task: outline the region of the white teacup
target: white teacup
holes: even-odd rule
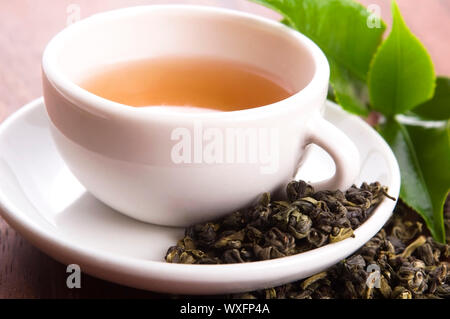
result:
[[[43,82],[45,103],[51,122],[52,134],[61,155],[73,173],[92,194],[105,203],[123,213],[139,220],[163,225],[182,226],[213,219],[249,204],[263,192],[277,190],[292,179],[312,143],[319,145],[330,154],[336,165],[336,175],[318,186],[323,188],[346,189],[351,185],[359,172],[359,154],[352,142],[339,130],[321,117],[328,89],[329,67],[325,56],[313,42],[301,34],[277,22],[241,12],[207,7],[171,5],[135,7],[98,14],[70,26],[54,37],[48,45],[43,55]],[[261,68],[281,78],[298,92],[288,98],[273,104],[251,109],[229,112],[186,112],[181,110],[152,107],[137,108],[110,101],[92,94],[74,84],[98,65],[160,56],[206,56],[238,61]],[[253,145],[254,139],[235,141],[236,146],[221,158],[210,158],[205,155],[207,141],[201,139],[221,136],[224,149],[235,143],[224,138],[226,131],[254,132],[260,143]],[[184,134],[191,132],[191,155],[179,149]],[[239,158],[239,152],[251,150],[257,153]]]

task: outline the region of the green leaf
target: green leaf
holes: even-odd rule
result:
[[[432,99],[424,103],[413,109],[414,113],[425,118],[433,120],[445,120],[450,119],[450,78],[442,77],[438,77],[436,80],[436,89],[434,95]]]
[[[348,112],[364,116],[368,115],[367,103],[369,102],[367,85],[360,79],[353,75],[353,73],[333,61],[334,60],[329,59],[331,73],[330,80],[333,89],[336,102],[342,106]]]
[[[381,28],[368,28],[367,21],[372,15],[364,6],[352,0],[253,0],[253,1],[270,7],[282,14],[289,23],[285,23],[299,31],[310,38],[323,50],[330,62],[331,68],[331,81],[338,101],[347,111],[363,115],[368,113],[366,104],[360,98],[362,84],[366,81],[371,59],[381,41],[386,25],[381,21]]]
[[[369,92],[371,104],[374,109],[386,115],[391,115],[403,113],[426,101],[433,96],[435,77],[432,61],[426,50],[420,42],[410,31],[406,25],[401,15],[397,5],[394,0],[392,3],[393,25],[392,30],[389,36],[383,43],[374,57],[369,73],[368,80]]]
[[[280,21],[280,22],[289,27],[292,27],[290,22],[291,21],[285,18]]]
[[[310,38],[329,56],[357,75],[363,81],[366,77],[373,54],[381,41],[381,37],[385,28],[384,24],[379,28],[369,28],[366,23],[370,16],[370,12],[362,5],[352,0],[253,0],[256,2],[270,7],[282,14],[288,21],[290,25]]]
[[[420,123],[412,125],[404,125],[394,119],[390,119],[378,128],[380,132],[393,150],[399,163],[402,181],[400,197],[423,217],[433,237],[440,242],[445,242],[445,231],[443,219],[443,205],[450,188],[450,129],[449,122],[436,122],[430,127],[421,126]]]

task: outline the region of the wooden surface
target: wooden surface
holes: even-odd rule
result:
[[[174,3],[190,3],[221,6],[252,12],[273,18],[279,17],[269,10],[243,0],[195,0],[189,1],[157,0],[73,0],[0,0],[0,121],[29,101],[42,95],[40,77],[40,60],[43,49],[52,36],[64,27],[71,18],[75,10],[79,7],[81,19],[94,13],[122,7],[145,4]],[[157,294],[128,288],[83,275],[81,289],[67,289],[66,284],[66,267],[53,260],[32,246],[0,218],[0,298],[129,298],[164,297]],[[407,23],[428,49],[434,61],[437,74],[450,75],[450,0],[397,0]],[[360,0],[365,4],[379,4],[384,19],[390,22],[389,0]]]

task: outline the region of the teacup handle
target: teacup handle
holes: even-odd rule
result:
[[[333,190],[339,189],[343,191],[349,188],[354,182],[360,171],[360,158],[358,149],[348,136],[332,124],[320,116],[318,116],[309,123],[309,133],[307,136],[306,145],[311,144],[315,144],[324,149],[332,158],[336,167],[336,171],[334,176],[321,182],[316,183],[312,183],[315,189],[322,190],[326,189]]]

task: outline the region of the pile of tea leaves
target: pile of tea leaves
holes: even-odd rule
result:
[[[186,228],[185,237],[179,240],[176,246],[170,247],[166,255],[166,262],[197,264],[212,264],[246,262],[276,258],[303,252],[308,250],[351,237],[354,230],[366,220],[384,197],[390,197],[387,193],[387,188],[377,183],[368,184],[364,183],[359,187],[353,186],[345,192],[335,191],[315,191],[311,186],[302,181],[293,181],[287,187],[287,201],[271,201],[269,193],[264,194],[256,205],[229,215],[217,221],[199,224]],[[410,208],[400,201],[396,207],[393,216],[379,233],[354,254],[325,271],[299,281],[272,288],[250,292],[225,296],[227,298],[266,299],[380,299],[386,298],[409,299],[450,299],[450,245],[434,242],[419,216]],[[450,242],[450,196],[444,210],[444,217],[448,242]]]
[[[239,263],[272,259],[300,253],[354,236],[353,231],[363,223],[370,215],[374,209],[387,196],[387,188],[377,182],[371,184],[363,183],[359,188],[354,185],[345,192],[337,191],[314,191],[313,187],[302,181],[294,181],[289,183],[286,190],[287,196],[287,201],[271,201],[270,193],[263,194],[257,204],[243,210],[235,212],[216,221],[197,224],[187,228],[185,232],[185,237],[179,240],[177,245],[169,248],[166,255],[166,261],[172,263],[197,264],[210,264]]]
[[[450,299],[450,245],[435,242],[423,226],[422,222],[418,221],[417,214],[401,202],[397,206],[393,216],[383,229],[356,253],[325,271],[300,281],[273,288],[228,296],[234,298],[267,299],[271,298],[282,299],[288,298],[299,299],[329,299],[333,298],[346,299]],[[448,243],[450,240],[450,196],[445,207],[445,222]]]

